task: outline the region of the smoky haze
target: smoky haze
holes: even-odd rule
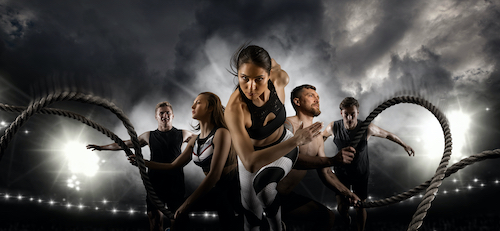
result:
[[[338,106],[343,97],[354,96],[360,101],[360,119],[364,119],[378,104],[397,94],[420,95],[447,113],[458,110],[468,114],[471,120],[467,133],[468,145],[462,150],[469,154],[498,147],[496,140],[499,134],[499,117],[500,87],[500,5],[492,1],[415,1],[409,0],[345,1],[293,0],[259,1],[252,0],[234,1],[134,1],[16,1],[2,0],[0,4],[0,102],[26,106],[33,98],[58,87],[76,89],[109,98],[125,111],[133,123],[138,134],[155,129],[154,110],[156,103],[166,100],[172,103],[175,115],[174,127],[191,130],[190,106],[199,92],[212,91],[226,104],[238,80],[228,72],[230,58],[240,45],[250,43],[264,47],[291,77],[286,89],[286,111],[290,117],[294,112],[289,101],[289,92],[296,86],[307,83],[316,86],[319,93],[322,113],[317,119],[325,124],[341,118]],[[396,134],[415,149],[416,157],[408,158],[402,148],[385,140],[374,138],[370,140],[372,171],[371,188],[374,193],[386,195],[406,190],[432,177],[440,158],[428,160],[428,156],[440,156],[443,148],[437,144],[427,145],[429,133],[440,135],[439,125],[428,111],[413,105],[398,105],[383,112],[373,123]],[[138,173],[130,166],[121,152],[100,152],[99,156],[108,161],[100,168],[108,173],[101,182],[117,181],[116,192],[123,186],[129,194],[143,193]],[[15,154],[17,149],[10,145],[9,152],[0,163],[2,171],[8,173],[1,180],[9,187],[14,188],[48,168],[48,163],[31,170],[37,164],[28,159],[21,161]],[[126,131],[116,117],[102,109],[80,104],[59,104],[65,108],[72,109],[105,125],[124,139],[128,139]],[[42,117],[31,124],[32,134],[50,131],[50,142],[61,142],[60,133],[73,122],[66,119],[54,126],[54,119]],[[88,128],[82,128],[82,142],[103,144],[111,141]],[[191,188],[195,187],[203,176],[200,169],[190,165],[186,169]],[[335,149],[330,138],[326,146],[328,156],[334,155]],[[395,184],[387,191],[375,185],[388,181]],[[0,119],[10,122],[14,119],[13,115],[0,112]],[[324,188],[315,176],[312,184],[303,187]],[[30,150],[44,147],[41,141],[29,143]],[[22,166],[29,174],[22,174],[9,162]],[[22,186],[37,191],[37,187],[25,182]],[[41,184],[53,185],[53,179]],[[19,136],[17,144],[26,142]],[[105,188],[105,183],[93,183]],[[127,197],[127,193],[119,193],[120,197]],[[403,173],[395,176],[392,171]]]

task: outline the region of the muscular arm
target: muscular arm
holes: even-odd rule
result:
[[[277,93],[279,97],[282,102],[285,102],[285,92],[284,88],[288,85],[289,81],[289,75],[283,70],[282,70],[280,65],[273,59],[271,60],[272,68],[271,66],[270,80],[272,81],[276,88]]]
[[[197,135],[196,135],[191,132],[187,130],[184,130],[183,128],[182,132],[183,138],[183,142],[184,142],[188,143],[193,137],[195,139]]]
[[[116,143],[111,143],[113,144],[102,145],[98,145],[92,144],[86,145],[87,149],[92,149],[92,151],[97,150],[99,151],[104,150],[109,150],[114,151],[123,150],[121,146],[120,148],[120,145]],[[140,146],[143,147],[146,145],[148,145],[149,141],[150,132],[149,131],[142,134],[138,137]],[[133,144],[131,140],[125,140],[124,143],[128,146],[126,147],[132,148],[133,146]]]
[[[318,175],[323,183],[323,184],[332,190],[348,198],[350,198],[350,200],[359,201],[360,199],[346,187],[340,181],[332,171],[329,166],[324,168],[318,169],[317,170]],[[321,157],[326,157],[324,150],[324,144],[323,142],[318,151],[318,156]]]
[[[210,172],[206,176],[198,187],[186,200],[181,206],[176,213],[176,215],[183,212],[187,209],[196,201],[202,196],[209,192],[216,184],[219,180],[223,171],[225,164],[227,160],[231,144],[231,136],[228,130],[223,128],[219,128],[215,133],[213,142],[214,146],[214,151],[210,168]]]
[[[196,138],[192,137],[189,141],[186,147],[182,153],[171,163],[161,163],[153,161],[146,161],[146,167],[151,168],[149,169],[167,170],[171,170],[184,167],[184,166],[190,162],[192,157],[191,155],[193,146],[196,139]]]
[[[332,120],[332,122],[328,124],[328,125],[322,133],[323,139],[323,141],[325,141],[329,138],[328,137],[332,136],[333,138],[333,131],[332,133],[333,123],[334,123]]]
[[[367,139],[371,136],[379,137],[381,138],[385,138],[394,142],[398,144],[403,147],[408,154],[410,156],[414,156],[414,150],[408,145],[402,141],[399,137],[394,134],[383,129],[373,124],[370,124],[368,128],[368,132]]]
[[[321,156],[315,156],[303,155],[299,154],[297,161],[294,166],[294,169],[304,170],[311,169],[316,169],[347,164],[351,163],[354,157],[355,149],[352,147],[345,147],[334,156],[332,157],[326,157],[325,155]],[[319,149],[324,149],[324,143],[320,143],[322,147]]]

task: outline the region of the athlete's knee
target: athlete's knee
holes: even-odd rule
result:
[[[339,213],[344,214],[348,212],[350,206],[349,202],[342,199],[338,200],[338,202],[337,209]]]
[[[150,219],[157,219],[159,216],[159,211],[154,210],[152,211],[148,211],[148,212],[147,214]]]
[[[355,210],[357,214],[365,213],[366,211],[366,209],[361,207],[355,207]]]
[[[259,171],[253,179],[253,187],[257,195],[263,188],[272,183],[278,183],[285,175],[285,170],[282,168],[278,166],[269,166]]]
[[[321,222],[321,223],[326,225],[326,224],[330,227],[332,227],[335,221],[335,215],[333,211],[326,207],[322,205],[318,204],[317,206],[316,204],[316,211],[318,211],[317,214],[316,219]]]

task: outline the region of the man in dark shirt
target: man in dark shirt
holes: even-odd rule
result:
[[[414,156],[414,150],[408,145],[403,142],[398,136],[379,127],[371,123],[356,148],[356,155],[350,165],[334,166],[334,172],[338,179],[347,187],[352,186],[352,190],[364,202],[367,197],[367,191],[369,172],[368,150],[367,143],[368,139],[372,136],[388,139],[402,146],[409,156]],[[339,150],[349,145],[354,138],[361,125],[362,121],[357,119],[359,112],[359,104],[357,100],[352,97],[346,97],[340,104],[340,112],[343,119],[331,122],[326,128],[323,134],[324,139],[333,136],[333,141]],[[348,198],[341,195],[336,196],[338,206],[337,208],[342,218],[350,225],[350,219],[348,211],[350,205]],[[367,214],[364,208],[356,207],[357,219],[357,226],[359,231],[364,230]]]
[[[181,146],[183,142],[187,142],[193,134],[186,130],[180,130],[172,126],[172,121],[174,116],[171,104],[165,101],[157,104],[155,111],[155,118],[158,123],[158,128],[153,131],[149,131],[142,134],[138,137],[141,147],[149,145],[151,153],[151,161],[163,163],[171,163],[181,154]],[[148,170],[148,175],[155,191],[160,200],[166,203],[168,209],[175,212],[179,206],[183,203],[185,191],[184,182],[184,176],[182,168],[168,171],[164,170]],[[146,198],[148,216],[150,223],[150,231],[163,231],[163,217],[161,213],[150,200]],[[98,150],[123,150],[117,143],[110,144],[101,146],[92,144],[87,145],[87,149]],[[133,147],[132,141],[126,139],[125,144],[129,147]]]

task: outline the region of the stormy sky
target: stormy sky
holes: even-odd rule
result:
[[[173,104],[175,114],[174,127],[191,130],[190,105],[198,93],[208,91],[218,94],[225,105],[237,81],[228,71],[230,56],[245,42],[263,46],[291,77],[286,89],[287,95],[296,86],[307,83],[315,85],[320,96],[322,113],[317,120],[327,123],[340,119],[338,105],[344,97],[353,96],[360,101],[360,119],[364,119],[378,104],[395,95],[409,94],[422,96],[448,115],[458,112],[458,120],[449,119],[459,148],[453,152],[459,158],[485,150],[498,148],[500,91],[500,5],[495,1],[452,0],[436,1],[391,0],[361,1],[278,0],[270,1],[194,1],[190,0],[148,1],[44,1],[0,0],[0,103],[27,106],[34,98],[58,88],[74,89],[108,98],[127,113],[139,134],[156,128],[153,109],[157,102],[167,100]],[[34,116],[14,139],[0,161],[0,190],[46,195],[62,195],[78,197],[113,197],[117,200],[144,194],[137,171],[129,165],[122,152],[101,152],[96,154],[104,161],[97,175],[92,178],[80,177],[86,184],[80,192],[69,191],[64,182],[69,174],[60,152],[66,142],[107,144],[110,140],[84,125],[68,119],[48,116]],[[429,112],[415,105],[399,105],[387,110],[374,121],[377,125],[396,134],[415,149],[416,156],[408,159],[403,149],[388,141],[375,138],[370,140],[372,178],[370,182],[370,191],[380,198],[404,191],[428,179],[433,175],[443,149],[443,140],[439,125]],[[127,132],[115,117],[103,109],[78,103],[60,103],[53,106],[75,111],[97,121],[127,140]],[[499,177],[493,160],[466,169],[458,178],[464,181],[479,177],[486,181]],[[333,199],[314,173],[307,176],[312,184],[302,184],[298,190],[331,205]],[[1,134],[17,115],[0,111]],[[198,182],[203,173],[192,166],[187,166],[188,176]],[[332,139],[326,141],[327,155],[335,154]],[[289,116],[295,114],[288,100],[285,104]],[[382,187],[377,186],[387,181],[392,183]]]

